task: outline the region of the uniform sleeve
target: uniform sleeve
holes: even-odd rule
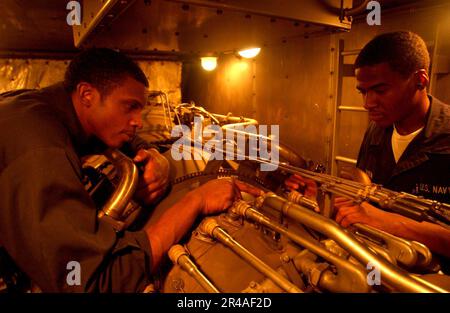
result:
[[[23,154],[4,169],[0,176],[0,216],[1,242],[17,264],[44,292],[133,292],[143,290],[150,281],[151,255],[150,244],[145,232],[125,232],[119,236],[110,225],[96,218],[97,212],[94,204],[81,183],[77,168],[69,152],[62,148],[35,148]],[[80,285],[76,285],[72,271],[74,267],[67,267],[72,260],[80,264]]]
[[[369,140],[370,126],[366,131],[364,135],[363,140],[360,147],[358,155],[356,167],[364,171],[366,170],[367,164],[367,159],[369,143]]]

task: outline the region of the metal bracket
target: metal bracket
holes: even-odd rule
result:
[[[74,43],[75,47],[80,48],[87,40],[89,36],[106,28],[132,4],[136,0],[84,0],[82,12],[83,12],[81,25],[74,25],[73,28]]]

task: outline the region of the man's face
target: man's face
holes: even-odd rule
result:
[[[375,122],[379,127],[386,127],[404,119],[411,109],[416,89],[411,75],[407,78],[403,77],[398,73],[392,70],[386,62],[371,66],[366,66],[356,69],[357,88],[363,96],[364,104],[364,108],[368,110],[370,120]]]
[[[137,128],[142,128],[142,120],[141,113],[143,108],[146,103],[146,89],[143,84],[130,77],[127,77],[115,87],[102,99],[97,91],[91,103],[91,108],[88,121],[90,125],[93,134],[108,146],[114,148],[119,148],[126,142],[131,140],[135,136]]]

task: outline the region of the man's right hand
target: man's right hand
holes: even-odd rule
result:
[[[315,200],[317,196],[318,190],[317,184],[313,180],[306,178],[305,178],[298,174],[294,174],[284,181],[285,185],[288,189],[297,191],[301,188],[303,189],[304,187],[304,195],[310,199]]]
[[[240,198],[239,191],[233,181],[225,179],[216,179],[205,183],[205,184],[190,192],[190,196],[195,197],[199,204],[199,213],[205,215],[215,214],[223,211],[230,207],[234,201]]]

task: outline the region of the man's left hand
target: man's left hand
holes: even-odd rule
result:
[[[157,201],[164,193],[168,187],[169,179],[169,161],[154,148],[148,150],[144,149],[140,149],[133,160],[135,163],[144,164],[144,170],[143,174],[139,175],[139,183],[135,195],[138,200],[145,205],[149,205]]]
[[[380,229],[385,229],[385,223],[388,223],[390,214],[383,211],[373,206],[366,202],[362,202],[361,204],[355,204],[352,200],[342,197],[336,197],[334,201],[334,205],[336,212],[335,220],[342,226],[346,228],[355,223],[360,223],[368,225]]]

